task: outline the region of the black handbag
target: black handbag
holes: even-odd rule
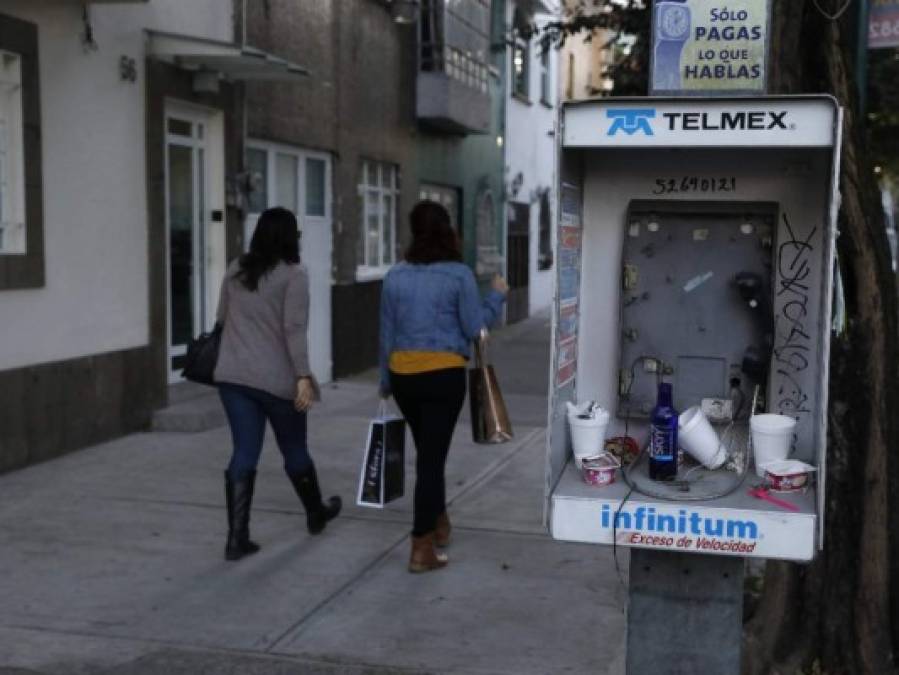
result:
[[[188,343],[184,367],[181,374],[185,379],[201,384],[214,385],[214,371],[217,363],[223,328],[223,324],[217,322],[211,332],[201,334]]]

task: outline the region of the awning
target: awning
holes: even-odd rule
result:
[[[251,47],[208,39],[148,30],[149,41],[148,52],[150,56],[164,60],[191,71],[218,73],[232,80],[297,81],[310,75],[309,71],[299,65]]]

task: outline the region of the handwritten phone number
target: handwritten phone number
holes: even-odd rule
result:
[[[736,190],[736,177],[707,178],[693,177],[684,177],[682,178],[656,178],[653,191],[654,195],[696,192],[732,192]]]

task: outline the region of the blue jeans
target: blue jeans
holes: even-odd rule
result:
[[[307,446],[306,413],[297,411],[292,401],[280,398],[261,390],[241,385],[221,383],[218,388],[231,430],[234,448],[228,471],[232,479],[237,480],[256,469],[263,446],[266,420],[270,422],[284,460],[285,471],[289,474],[304,473],[314,467]]]

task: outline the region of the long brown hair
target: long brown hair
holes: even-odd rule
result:
[[[417,203],[410,213],[410,223],[413,239],[405,254],[405,261],[415,264],[426,264],[443,261],[453,261],[460,262],[462,258],[458,237],[451,224],[449,213],[444,206],[434,201],[424,200]]]

